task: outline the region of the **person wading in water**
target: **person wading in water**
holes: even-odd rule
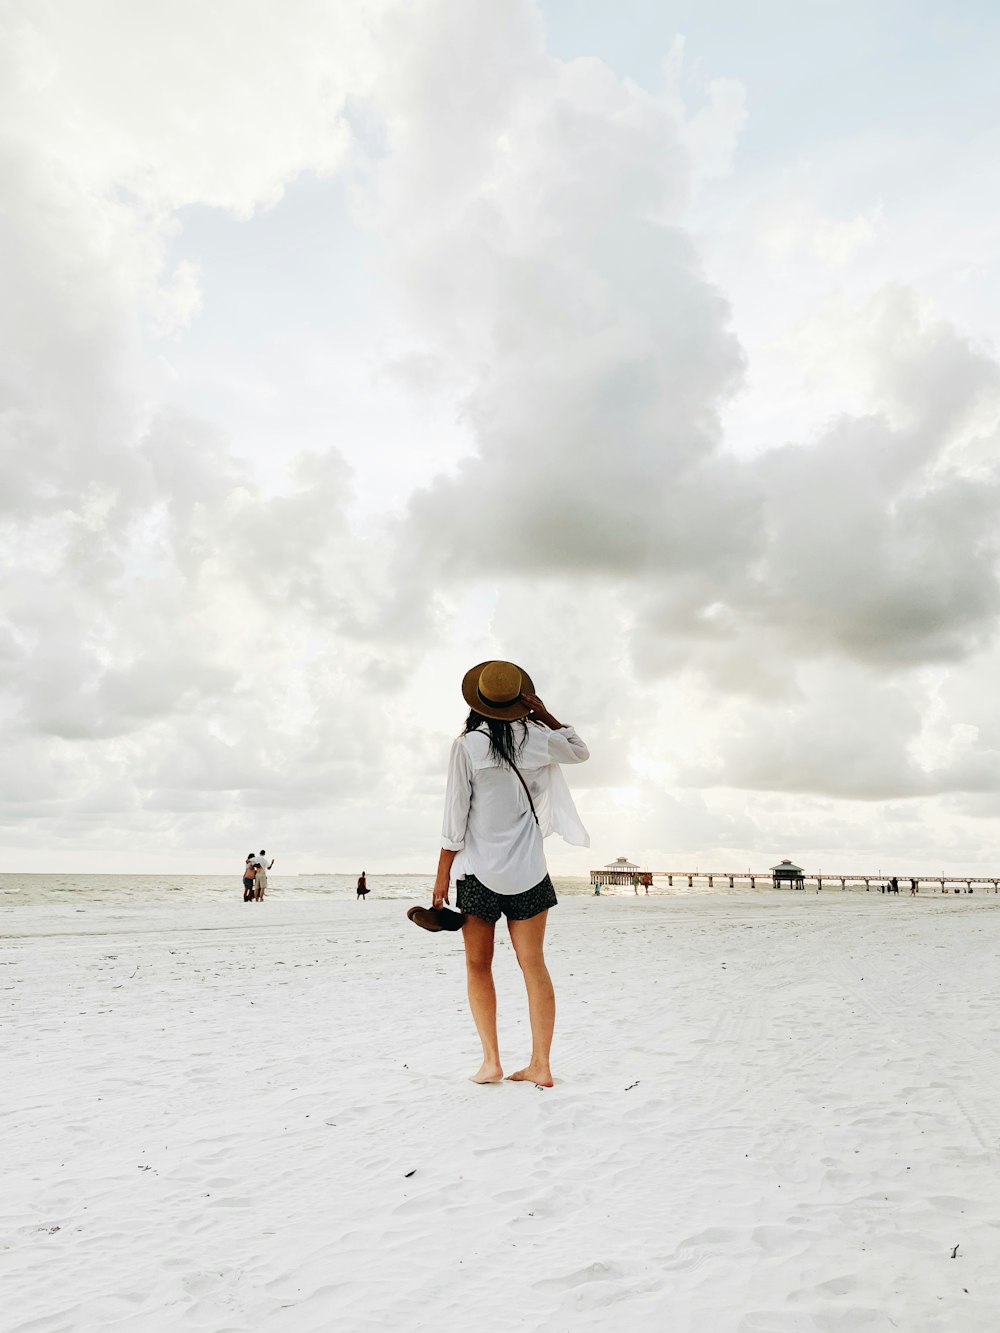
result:
[[[244,891],[243,900],[245,902],[252,901],[254,897],[256,867],[253,862],[255,854],[251,852],[247,854],[243,875],[243,887]]]

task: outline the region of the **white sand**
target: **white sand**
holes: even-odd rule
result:
[[[549,950],[560,1003],[554,1090],[466,1083],[479,1054],[464,1002],[460,940],[413,929],[399,903],[307,902],[130,910],[23,909],[6,913],[1,943],[3,1188],[0,1194],[0,1325],[6,1330],[265,1330],[668,1330],[672,1333],[962,1333],[1000,1328],[997,981],[1000,898],[859,895],[834,893],[565,900],[552,915]],[[511,1069],[528,1054],[524,994],[505,938],[498,955],[502,1042]]]

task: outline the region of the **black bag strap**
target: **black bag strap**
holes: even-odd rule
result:
[[[538,817],[532,799],[531,795],[526,782],[520,771],[515,765],[511,765],[513,771],[520,781],[528,800],[531,811],[537,825],[540,827]]]

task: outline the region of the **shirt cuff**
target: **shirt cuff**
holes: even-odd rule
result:
[[[442,837],[441,842],[442,849],[458,852],[464,850],[465,844],[464,839],[459,841],[452,840]]]

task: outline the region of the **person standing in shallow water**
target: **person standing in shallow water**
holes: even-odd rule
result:
[[[550,1058],[555,1016],[554,988],[543,957],[547,911],[558,903],[545,863],[542,838],[555,831],[575,846],[589,846],[589,838],[579,818],[559,765],[585,762],[590,752],[573,728],[558,722],[535,692],[530,676],[511,662],[489,660],[474,667],[464,677],[462,691],[470,710],[463,732],[451,745],[441,849],[433,896],[434,908],[448,902],[452,876],[456,881],[457,906],[464,915],[462,931],[466,956],[468,999],[483,1051],[482,1065],[470,1079],[478,1084],[498,1083],[504,1078],[498,1046],[495,987],[492,971],[495,925],[503,914],[526,986],[533,1047],[529,1063],[507,1077],[545,1087],[553,1086]]]
[[[357,882],[357,901],[365,901],[366,896],[370,891],[367,886],[366,877],[366,872],[363,871]]]
[[[255,875],[255,891],[254,896],[256,901],[261,901],[264,896],[267,886],[267,873],[274,864],[274,858],[268,860],[266,850],[261,848],[260,854],[254,857]]]
[[[256,867],[254,863],[254,853],[250,852],[247,856],[243,873],[244,902],[252,901],[254,897],[256,871]]]

